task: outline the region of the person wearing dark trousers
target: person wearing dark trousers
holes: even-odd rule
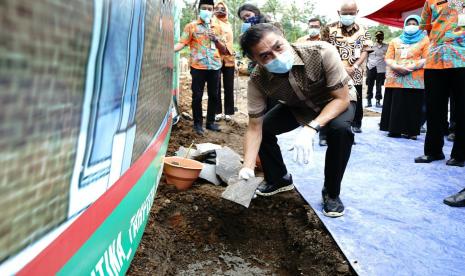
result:
[[[357,93],[357,106],[354,120],[352,124],[352,129],[354,133],[362,133],[363,106],[362,99],[362,90],[364,69],[362,65],[365,61],[369,53],[373,51],[372,46],[371,36],[368,30],[361,25],[357,24],[356,20],[359,10],[355,0],[347,0],[342,2],[338,13],[340,17],[340,21],[329,24],[322,29],[321,37],[323,41],[326,41],[335,46],[340,54],[340,57],[345,66],[347,72],[351,77],[354,83]]]
[[[455,101],[453,95],[453,93],[451,93],[449,104],[450,104],[450,116],[448,126],[447,140],[451,142],[454,142],[455,138],[456,120],[456,110]]]
[[[218,82],[220,75],[220,70],[202,70],[196,69],[191,67],[192,84],[191,86],[193,94],[192,95],[192,106],[194,122],[194,126],[202,126],[203,117],[202,116],[202,100],[204,92],[205,84],[207,84],[208,101],[207,110],[206,123],[207,121],[207,129],[211,128],[215,118],[217,99]]]
[[[355,91],[350,89],[348,84],[351,80],[342,63],[336,48],[325,42],[317,42],[307,45],[292,45],[283,37],[281,30],[271,24],[264,23],[253,26],[243,34],[240,41],[242,49],[246,56],[258,63],[257,67],[250,77],[248,85],[248,103],[249,123],[244,142],[244,166],[239,172],[239,178],[248,179],[255,176],[254,169],[258,152],[266,181],[258,187],[256,194],[262,196],[269,196],[294,189],[292,177],[287,171],[276,136],[296,129],[292,150],[293,160],[306,170],[305,166],[312,163],[314,139],[322,128],[326,128],[328,148],[326,153],[324,186],[322,190],[323,206],[323,214],[329,217],[338,217],[344,214],[344,206],[339,197],[342,179],[349,159],[354,138],[351,126],[355,112]],[[267,112],[266,98],[272,98],[278,101],[277,105]]]
[[[415,163],[428,163],[438,160],[446,159],[443,153],[444,137],[444,122],[447,117],[449,95],[446,91],[450,91],[455,103],[455,138],[450,158],[446,164],[450,166],[465,167],[465,47],[462,42],[465,31],[465,24],[462,1],[451,1],[447,4],[439,0],[427,0],[424,6],[421,25],[423,29],[428,31],[431,43],[425,65],[425,82],[427,113],[427,131],[424,148],[424,155],[416,158]],[[445,204],[456,207],[465,207],[465,188],[458,193],[444,199]]]
[[[228,20],[229,13],[227,5],[224,1],[218,1],[215,6],[215,18],[218,25],[223,29],[225,43],[229,53],[221,56],[222,58],[222,69],[221,67],[222,82],[220,76],[218,88],[215,120],[225,119],[226,121],[230,121],[235,112],[234,107],[234,87],[235,65],[235,56],[233,48],[233,30],[231,25]],[[223,84],[224,98],[224,113],[223,115],[222,93],[221,84]]]
[[[234,103],[234,81],[235,67],[228,67],[224,65],[222,66],[217,95],[217,102],[216,115],[215,120],[223,119],[227,121],[233,120],[231,116],[235,114]],[[224,115],[223,112],[223,106],[221,92],[221,87],[223,83],[224,99]],[[220,79],[222,75],[222,80]]]
[[[401,35],[391,40],[387,51],[385,60],[387,65],[386,82],[386,88],[380,124],[380,130],[389,132],[388,137],[398,138],[403,137],[415,140],[420,133],[422,123],[422,111],[424,103],[425,94],[424,83],[424,66],[426,57],[428,53],[429,39],[419,27],[420,19],[419,15],[409,15],[404,22],[404,29]]]
[[[352,130],[356,133],[362,133],[361,129],[363,117],[363,108],[362,99],[363,89],[362,85],[354,85],[356,92],[357,103],[356,105],[355,116],[352,125]]]
[[[367,68],[367,106],[365,107],[372,107],[373,92],[375,85],[376,87],[376,94],[375,96],[376,102],[375,106],[378,108],[382,108],[381,101],[383,97],[382,94],[382,88],[384,84],[386,76],[385,72],[381,73],[378,73],[377,68],[377,67],[370,68],[372,69]]]
[[[453,69],[433,70],[425,69],[425,86],[427,90],[426,96],[427,108],[427,131],[424,148],[425,155],[415,159],[415,163],[429,163],[436,160],[441,160],[445,158],[442,149],[443,149],[445,132],[444,123],[447,119],[448,113],[448,93],[444,93],[444,84],[447,83],[452,87],[451,93],[453,93],[456,104],[456,135],[451,154],[451,159],[447,161],[447,165],[465,167],[465,95],[464,91],[465,85],[465,68],[451,68]]]
[[[181,36],[180,42],[174,46],[174,51],[178,52],[188,45],[190,49],[190,60],[192,80],[192,109],[194,121],[193,127],[195,132],[200,135],[204,135],[202,111],[202,98],[204,91],[205,83],[207,83],[208,97],[208,103],[206,123],[206,128],[213,131],[220,131],[220,128],[214,122],[216,110],[218,85],[219,85],[219,71],[222,65],[221,54],[228,54],[229,51],[223,38],[224,33],[221,27],[214,21],[212,21],[214,6],[213,0],[199,0],[199,19],[192,22],[186,25]]]
[[[386,76],[386,67],[385,56],[388,48],[388,44],[384,43],[384,33],[381,31],[377,31],[375,34],[376,39],[376,43],[373,48],[373,52],[368,55],[367,68],[367,107],[372,107],[373,90],[376,83],[376,93],[375,97],[376,101],[376,107],[381,109],[382,91],[382,87],[384,83]]]
[[[326,129],[326,139],[329,145],[326,153],[325,166],[325,178],[323,192],[325,196],[337,197],[340,193],[341,182],[349,159],[351,154],[351,147],[355,138],[351,132],[351,125],[355,112],[355,102],[352,102],[347,110],[331,121],[323,128]],[[284,133],[289,132],[301,126],[294,116],[290,108],[282,104],[279,104],[265,115],[263,122],[262,140],[259,151],[259,155],[266,180],[271,183],[278,181],[284,176],[288,175],[278,143],[277,136]],[[267,195],[265,192],[261,195]]]

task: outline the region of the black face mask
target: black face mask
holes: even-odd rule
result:
[[[215,15],[220,18],[222,18],[226,17],[226,13],[225,12],[217,11],[219,12],[215,12]]]

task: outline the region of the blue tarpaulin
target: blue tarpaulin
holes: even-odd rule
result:
[[[363,134],[356,134],[356,139],[342,185],[341,198],[346,207],[346,212],[343,217],[335,219],[324,217],[322,213],[321,191],[324,177],[324,156],[326,148],[315,146],[315,166],[308,168],[296,165],[292,161],[292,153],[288,150],[292,144],[295,132],[284,134],[278,138],[288,169],[292,173],[297,189],[317,213],[355,270],[360,275],[464,275],[465,259],[465,208],[452,208],[442,203],[443,198],[457,192],[465,187],[465,168],[445,166],[445,160],[426,164],[415,164],[412,159],[423,154],[424,135],[416,141],[404,139],[387,138],[386,133],[378,130],[379,118],[364,118]],[[444,152],[448,158],[451,148],[451,143],[446,142]]]

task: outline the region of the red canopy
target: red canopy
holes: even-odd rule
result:
[[[402,28],[404,21],[406,17],[412,14],[420,14],[426,0],[394,0],[379,10],[365,17],[378,22],[382,24],[388,25],[394,27]]]

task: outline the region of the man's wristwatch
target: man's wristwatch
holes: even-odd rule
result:
[[[317,132],[319,132],[321,129],[321,127],[319,123],[313,120],[308,124],[307,125],[307,126],[313,129]]]

